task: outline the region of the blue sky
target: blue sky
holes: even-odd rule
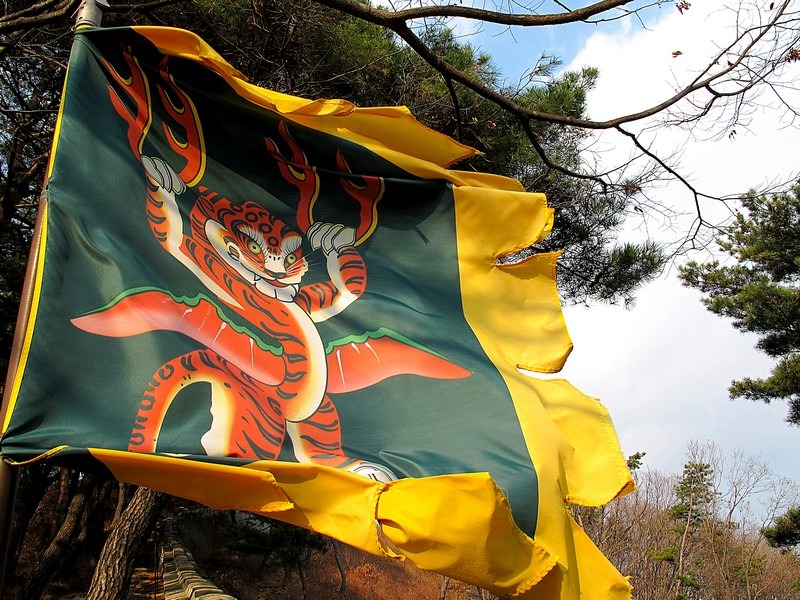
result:
[[[727,455],[739,449],[768,463],[777,475],[800,481],[800,465],[795,456],[800,440],[800,429],[785,424],[786,406],[781,401],[770,405],[728,399],[727,388],[732,378],[767,376],[773,362],[753,348],[756,338],[736,331],[729,323],[703,309],[698,292],[680,287],[673,268],[661,279],[643,289],[633,310],[603,306],[565,308],[565,317],[576,348],[561,374],[585,393],[600,398],[611,412],[625,453],[646,452],[645,466],[668,472],[679,472],[686,460],[685,451],[689,441],[716,441]],[[599,67],[600,80],[588,103],[591,117],[601,118],[641,109],[668,95],[675,84],[691,79],[714,50],[713,42],[730,34],[730,14],[719,10],[721,4],[699,0],[682,16],[672,4],[648,12],[646,29],[633,20],[603,26],[585,25],[514,33],[487,25],[470,43],[490,53],[511,83],[544,51],[560,56],[566,68]],[[796,152],[778,150],[800,147],[800,133],[773,111],[757,109],[750,116],[750,128],[740,128],[736,137],[702,140],[680,131],[660,130],[648,140],[665,153],[680,151],[682,168],[696,186],[715,194],[738,194],[765,182],[788,178],[797,173]],[[653,198],[680,212],[690,213],[694,202],[685,188],[673,183],[652,191]],[[629,151],[621,138],[604,135],[598,143],[605,149],[599,160],[609,163],[624,158]],[[647,233],[670,242],[689,221],[678,218],[672,231],[655,214],[647,224]],[[725,214],[711,202],[702,208],[720,218]],[[627,234],[634,238],[642,236],[642,230],[631,227]]]
[[[467,20],[457,20],[452,23],[473,46],[491,55],[509,84],[518,81],[543,53],[559,58],[565,64],[572,62],[589,37],[601,30],[612,35],[617,35],[633,27],[649,26],[658,21],[665,12],[675,10],[672,4],[643,12],[640,16],[640,20],[627,18],[601,24],[583,22],[554,27],[510,28],[506,26],[488,23],[482,24]],[[561,11],[555,3],[549,0],[540,3],[538,14],[556,13]],[[477,1],[471,2],[474,6],[488,10],[497,10],[494,5],[500,2]],[[576,8],[589,2],[574,3]],[[642,4],[642,2],[634,2],[630,8]],[[514,12],[522,12],[519,8]]]

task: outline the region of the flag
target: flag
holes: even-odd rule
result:
[[[317,531],[376,554],[411,560],[419,566],[508,595],[573,598],[629,598],[630,588],[570,517],[568,503],[598,507],[634,487],[606,410],[563,380],[533,378],[525,372],[556,373],[571,350],[555,287],[556,254],[539,254],[513,265],[497,260],[546,237],[554,219],[543,195],[526,193],[516,180],[449,168],[476,151],[424,127],[403,107],[358,108],[342,100],[307,100],[255,87],[200,39],[186,30],[147,28],[84,29],[76,33],[43,201],[16,358],[7,386],[1,450],[4,460],[16,463],[46,459],[99,461],[119,479],[218,507],[249,510]]]

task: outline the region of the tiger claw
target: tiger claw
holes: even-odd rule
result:
[[[346,468],[347,471],[381,483],[387,483],[398,479],[396,475],[389,469],[382,465],[365,461],[359,461]]]
[[[355,245],[355,229],[341,224],[321,223],[318,222],[311,225],[306,234],[311,245],[312,249],[316,250],[321,248],[326,255],[334,251],[339,252],[343,247]]]
[[[167,191],[177,196],[186,190],[186,186],[175,171],[162,159],[158,157],[151,157],[143,154],[140,159],[148,177],[156,184]]]

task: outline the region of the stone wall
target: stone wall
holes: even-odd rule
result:
[[[182,545],[176,534],[177,522],[187,514],[180,513],[166,519],[163,523],[163,539],[161,547],[161,560],[163,572],[164,600],[236,600],[236,598],[225,593],[202,575],[189,550]]]

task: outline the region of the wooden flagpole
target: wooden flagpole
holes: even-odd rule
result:
[[[25,334],[28,324],[34,291],[36,275],[36,265],[38,261],[41,241],[41,226],[46,208],[46,200],[42,198],[39,204],[36,223],[30,251],[15,331],[14,339],[0,409],[0,434],[4,433],[7,412],[10,410],[10,398],[22,351]],[[17,469],[0,459],[0,597],[3,596],[5,573],[13,518],[17,479]]]
[[[0,436],[4,431],[7,413],[10,409],[10,398],[23,347],[25,334],[27,330],[36,279],[36,267],[40,253],[42,223],[46,209],[46,200],[43,196],[39,203],[36,221],[20,304],[11,354],[9,361],[9,368],[4,385],[2,404],[0,408]],[[17,479],[17,469],[0,458],[0,598],[2,598],[13,516]]]
[[[16,491],[17,474],[15,469],[8,465],[4,461],[0,460],[0,512],[0,546],[0,596],[2,598],[5,579],[5,574],[11,534],[11,529]]]
[[[25,334],[27,330],[35,283],[35,277],[41,241],[41,224],[46,207],[46,199],[40,201],[34,237],[32,242],[13,344],[0,410],[0,427],[5,426],[6,414],[10,408],[9,403],[16,371],[18,367]],[[17,469],[0,459],[0,598],[3,593],[11,532],[17,483]],[[107,0],[82,0],[75,17],[75,29],[86,27],[100,27],[102,20],[102,10],[109,7]]]

